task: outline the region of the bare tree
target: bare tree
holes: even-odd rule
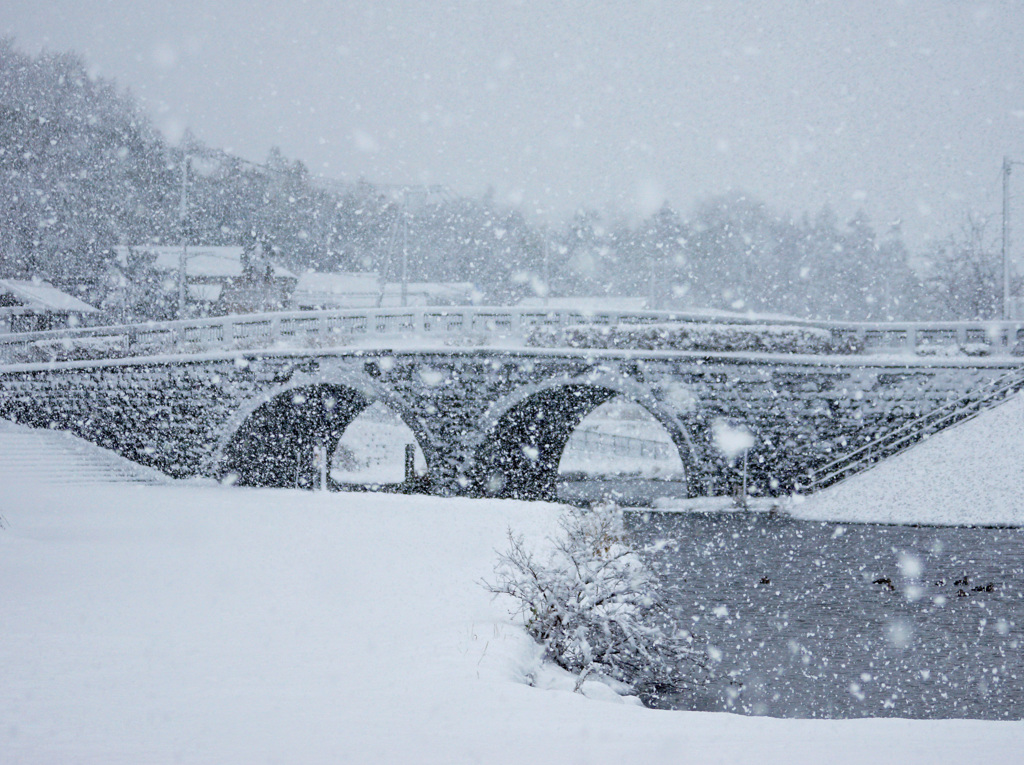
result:
[[[1001,311],[1001,260],[1000,251],[994,238],[988,234],[986,221],[969,215],[959,231],[936,245],[926,257],[929,262],[929,273],[926,279],[927,290],[937,312],[944,317],[960,319],[985,319],[998,318]]]

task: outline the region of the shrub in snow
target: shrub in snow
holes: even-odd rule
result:
[[[524,547],[523,539],[509,532],[510,549],[501,555],[495,570],[496,581],[486,585],[492,593],[510,595],[516,602],[514,614],[522,617],[527,631],[544,646],[548,657],[559,666],[578,675],[577,691],[587,677],[603,678],[624,686],[619,689],[636,693],[647,702],[694,688],[706,680],[706,654],[692,634],[677,626],[660,599],[658,581],[641,558],[623,525],[621,511],[613,506],[601,506],[590,511],[572,510],[561,519],[561,531],[549,555],[543,561]]]

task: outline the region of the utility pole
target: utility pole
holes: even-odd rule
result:
[[[190,156],[183,152],[182,163],[182,181],[180,203],[181,245],[178,273],[178,287],[177,318],[184,318],[186,301],[187,279],[187,242],[188,238],[187,225],[188,202],[187,197],[189,166]]]
[[[550,281],[550,253],[549,234],[545,225],[544,232],[542,270],[543,294],[543,305],[546,309],[548,305],[548,298],[551,292]]]
[[[656,264],[656,260],[653,254],[649,258],[648,264],[649,266],[649,280],[648,291],[647,310],[656,310],[656,298],[658,286],[657,281]]]
[[[403,234],[402,249],[401,278],[401,307],[406,307],[408,304],[408,213],[407,206],[403,203],[402,220],[402,236]]]
[[[399,236],[401,236],[401,272],[400,301],[402,306],[406,306],[408,301],[409,251],[409,224],[412,217],[411,202],[414,194],[418,204],[426,203],[433,194],[444,198],[453,198],[447,187],[439,185],[428,186],[398,186],[392,187],[396,193],[400,194],[400,203],[389,233],[380,280],[380,291],[377,301],[377,307],[383,306],[386,295],[388,277],[392,268],[394,252],[399,243]]]
[[[1024,162],[1015,161],[1004,155],[1002,169],[1002,259],[1003,281],[1003,302],[1002,319],[1010,320],[1012,311],[1010,290],[1011,286],[1010,241],[1010,195],[1009,182],[1013,165],[1023,165]]]
[[[1011,172],[1011,164],[1008,158],[1004,156],[1002,168],[1002,250],[1003,288],[1003,304],[1002,319],[1007,321],[1010,317],[1009,272],[1008,250],[1009,244],[1009,179]]]

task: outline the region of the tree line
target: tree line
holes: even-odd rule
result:
[[[474,282],[484,303],[510,303],[529,296],[642,296],[655,308],[728,310],[841,320],[992,318],[999,314],[1001,287],[998,251],[977,219],[912,259],[896,229],[878,232],[863,213],[842,223],[831,210],[791,217],[741,192],[706,199],[687,218],[668,205],[638,223],[615,213],[582,210],[559,226],[544,225],[496,203],[492,193],[473,198],[429,189],[393,191],[369,182],[329,184],[274,148],[262,163],[249,162],[204,145],[190,136],[173,146],[157,131],[136,100],[110,80],[91,76],[82,58],[73,53],[26,55],[10,39],[0,40],[0,278],[42,278],[97,306],[105,306],[125,275],[113,258],[116,245],[176,244],[184,237],[195,245],[263,245],[293,271],[378,271],[391,281],[399,278],[403,254],[410,280]],[[187,180],[187,215],[179,216],[183,172]]]

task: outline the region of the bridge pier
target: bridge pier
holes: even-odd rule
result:
[[[520,499],[557,500],[557,479],[559,462],[569,438],[581,421],[596,408],[617,395],[616,391],[576,383],[541,391],[504,413],[488,434],[475,462],[475,481],[478,492],[484,495]]]

